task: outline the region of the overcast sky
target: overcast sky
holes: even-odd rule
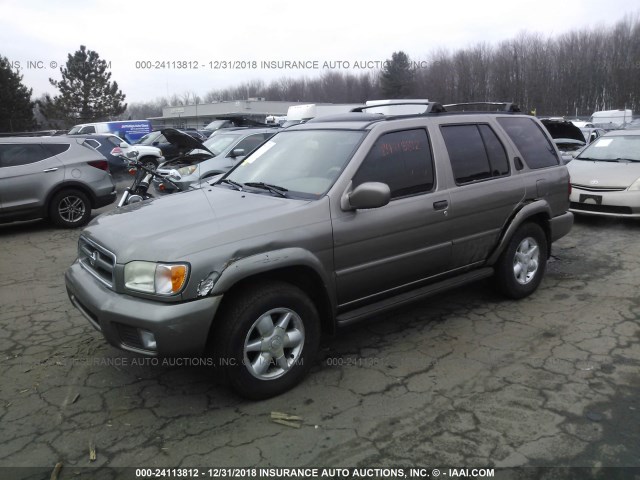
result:
[[[314,77],[329,69],[323,62],[344,63],[366,62],[365,66],[384,61],[395,51],[403,50],[414,60],[425,60],[434,49],[443,48],[452,50],[482,42],[493,44],[516,36],[523,31],[553,36],[575,29],[612,25],[627,13],[637,14],[640,10],[639,2],[626,0],[537,0],[533,1],[461,0],[427,1],[423,0],[363,1],[335,0],[307,1],[298,0],[188,1],[89,0],[57,2],[42,0],[0,0],[0,55],[20,64],[24,83],[34,89],[34,95],[58,92],[48,83],[48,78],[60,79],[59,65],[82,44],[95,51],[104,59],[111,62],[112,79],[116,80],[130,103],[191,91],[203,96],[211,89],[227,87],[246,80],[305,76]],[[260,68],[263,61],[306,61],[312,69],[266,70]],[[160,67],[146,70],[143,66]]]

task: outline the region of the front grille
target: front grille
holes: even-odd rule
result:
[[[588,203],[584,203],[570,202],[570,208],[576,210],[588,211],[595,212],[604,213],[619,214],[628,215],[632,214],[632,210],[630,207],[622,206],[600,205]]]
[[[114,272],[116,261],[116,256],[110,251],[85,237],[80,237],[78,245],[78,258],[81,265],[90,273],[101,282],[110,288],[113,288],[114,282]]]
[[[115,323],[121,342],[125,345],[136,348],[144,349],[139,333],[137,328],[119,323]]]
[[[593,192],[614,192],[625,191],[628,187],[602,187],[589,185],[589,186],[577,184],[572,184],[572,187],[582,190]]]

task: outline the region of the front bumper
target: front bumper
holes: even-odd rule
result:
[[[101,332],[109,343],[118,348],[151,356],[196,356],[204,353],[212,321],[223,296],[207,297],[193,301],[178,303],[165,303],[152,301],[114,292],[98,282],[77,261],[65,272],[65,279],[67,292],[72,303],[97,330]],[[139,329],[150,331],[155,336],[157,350],[146,350],[139,339]]]
[[[570,201],[570,211],[580,214],[614,217],[619,217],[640,218],[640,191],[629,191],[627,190],[610,192],[594,190],[585,190],[573,185]]]

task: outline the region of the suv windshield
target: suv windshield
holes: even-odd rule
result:
[[[221,135],[215,135],[211,137],[203,143],[213,154],[217,156],[221,153],[226,149],[235,141],[240,137],[237,135],[219,134]]]
[[[626,160],[640,162],[640,135],[634,135],[630,136],[627,135],[623,136],[607,136],[601,137],[594,142],[575,158],[585,160],[607,161]]]
[[[277,186],[287,190],[289,194],[306,198],[318,198],[327,192],[339,175],[364,136],[366,132],[338,130],[302,130],[278,133],[245,159],[226,178],[239,184],[254,183],[263,183]]]

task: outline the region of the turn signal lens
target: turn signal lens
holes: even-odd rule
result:
[[[186,265],[169,265],[159,264],[156,269],[155,278],[155,289],[156,293],[165,295],[170,294],[175,294],[180,292],[186,281],[187,275],[187,269]]]

